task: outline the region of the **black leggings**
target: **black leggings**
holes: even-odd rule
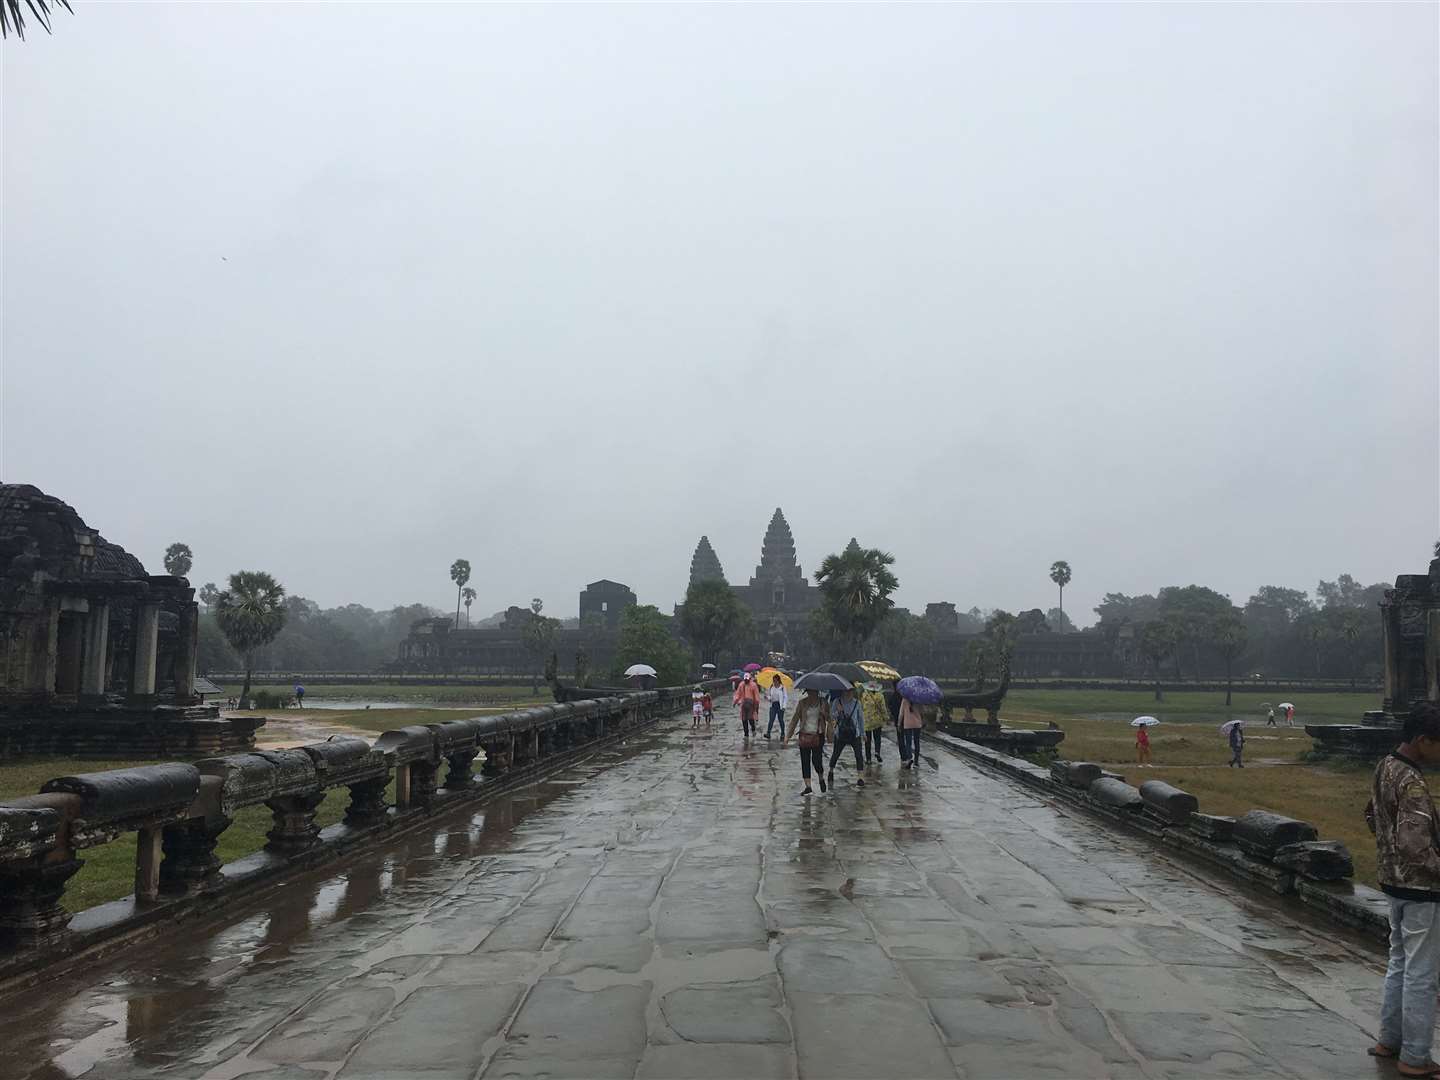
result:
[[[757,732],[758,728],[757,716],[758,712],[758,703],[746,701],[741,704],[741,714],[743,734],[747,737]]]
[[[802,775],[808,786],[811,776],[812,764],[816,774],[823,774],[824,766],[824,749],[822,745],[812,748],[801,747],[800,752]]]
[[[865,755],[867,762],[871,760],[873,751],[874,760],[879,761],[883,760],[881,754],[883,727],[865,731]]]
[[[860,738],[853,734],[842,735],[836,734],[834,741],[834,745],[830,762],[830,768],[831,772],[846,746],[852,747],[854,753],[857,769],[863,770],[864,762]]]

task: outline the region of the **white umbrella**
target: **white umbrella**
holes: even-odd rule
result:
[[[704,670],[716,670],[716,665],[712,663],[705,663],[700,666]]]
[[[1294,710],[1296,706],[1289,702],[1282,702],[1279,706],[1280,709],[1285,710]]]
[[[1244,720],[1240,718],[1236,718],[1228,721],[1222,724],[1219,729],[1222,734],[1228,735],[1233,727],[1244,725]]]
[[[656,669],[646,664],[635,664],[627,668],[624,673],[626,677],[645,676],[655,676],[658,674]]]
[[[1136,718],[1130,722],[1132,727],[1146,727],[1156,725],[1160,722],[1158,718],[1149,715],[1145,715]]]

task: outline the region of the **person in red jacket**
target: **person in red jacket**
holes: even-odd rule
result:
[[[739,707],[742,723],[743,736],[747,739],[758,730],[758,714],[760,702],[759,688],[751,673],[747,672],[736,689],[733,702]]]

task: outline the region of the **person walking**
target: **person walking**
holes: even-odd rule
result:
[[[1412,706],[1402,729],[1402,743],[1378,764],[1373,779],[1371,800],[1365,811],[1367,823],[1377,839],[1377,879],[1389,902],[1390,946],[1381,1007],[1379,1042],[1367,1051],[1372,1057],[1397,1058],[1397,1072],[1405,1077],[1440,1077],[1440,1067],[1431,1057],[1440,973],[1440,828],[1436,824],[1435,809],[1422,769],[1440,764],[1440,704],[1424,702]]]
[[[908,762],[907,743],[901,727],[900,714],[902,699],[898,692],[896,681],[892,681],[889,690],[884,694],[891,722],[895,728],[895,736],[902,767]]]
[[[783,737],[785,729],[785,712],[788,707],[788,694],[780,675],[776,674],[772,678],[767,694],[769,702],[769,715],[765,737],[769,739],[778,719],[780,731]]]
[[[862,754],[862,742],[864,738],[862,709],[853,687],[843,690],[832,706],[834,721],[834,740],[828,773],[829,785],[834,788],[834,768],[843,751],[847,746],[853,749],[856,764],[858,788],[866,785],[863,777],[864,761]]]
[[[818,691],[807,689],[792,714],[789,729],[782,732],[782,749],[787,745],[791,736],[796,736],[801,758],[801,766],[804,785],[801,795],[808,796],[812,794],[810,781],[812,766],[818,777],[821,793],[826,792],[827,788],[824,767],[824,746],[830,723],[831,714],[828,704],[820,698]]]
[[[1266,723],[1267,727],[1277,727],[1274,706],[1267,706],[1267,716]]]
[[[692,691],[692,728],[698,728],[704,715],[705,704],[704,706],[705,696],[702,687],[697,684]]]
[[[920,766],[920,732],[923,725],[923,715],[919,706],[912,702],[902,698],[899,708],[899,724],[902,741],[901,749],[902,759],[901,769],[914,769]]]
[[[1229,733],[1229,745],[1232,752],[1232,757],[1229,763],[1230,767],[1244,768],[1242,757],[1245,741],[1242,723],[1236,723],[1231,726]]]
[[[884,764],[881,752],[883,730],[889,717],[887,705],[878,683],[868,682],[862,685],[861,700],[864,734],[864,748],[867,767],[872,762],[872,750],[874,764]]]
[[[1136,741],[1137,765],[1149,768],[1151,759],[1151,749],[1147,726],[1143,725],[1137,728]]]
[[[747,739],[758,731],[758,715],[760,696],[758,685],[750,672],[746,672],[737,687],[734,697],[734,702],[739,708],[742,724],[743,737]]]

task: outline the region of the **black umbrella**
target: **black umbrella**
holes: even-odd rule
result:
[[[794,689],[800,691],[813,690],[825,693],[833,691],[842,691],[851,688],[851,682],[843,677],[832,672],[817,670],[802,675],[794,684]]]
[[[814,671],[836,674],[850,683],[862,683],[870,680],[873,677],[855,662],[829,662],[815,667]]]

